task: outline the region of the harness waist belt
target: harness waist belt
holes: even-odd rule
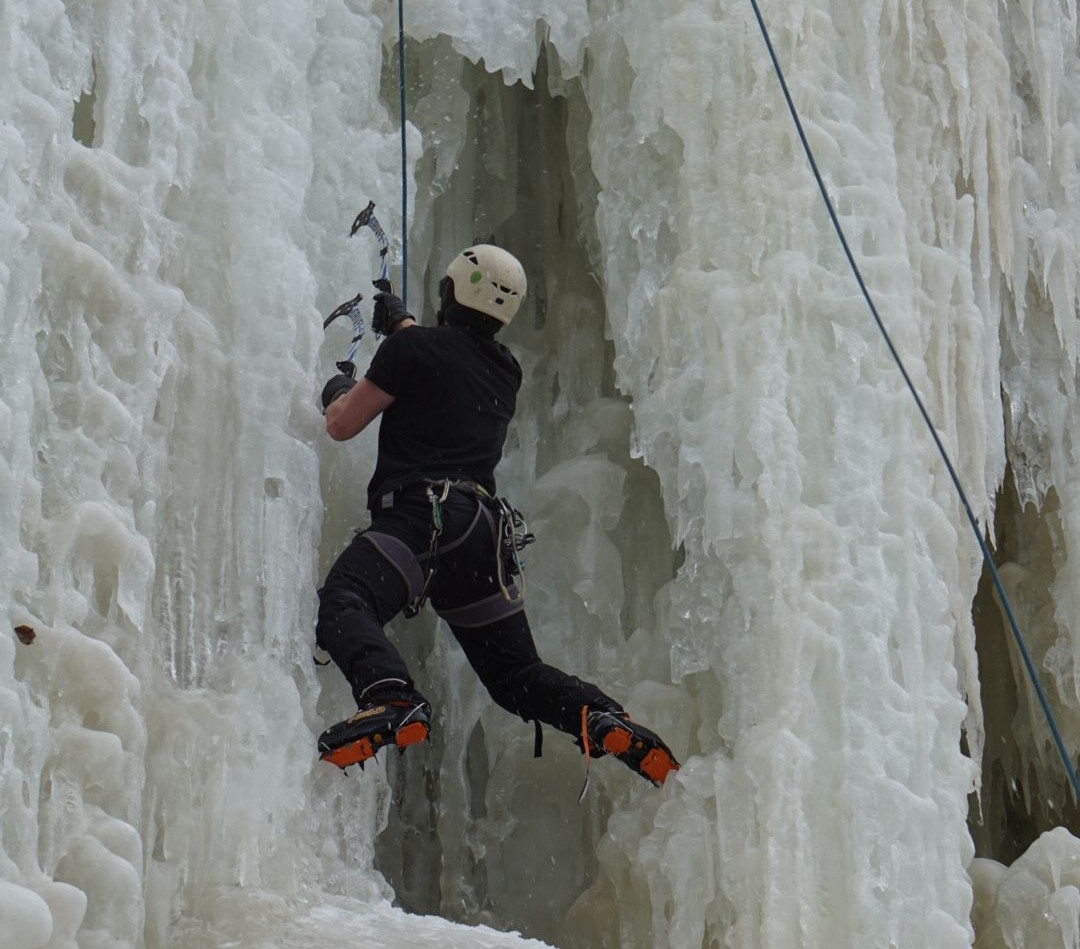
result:
[[[491,493],[480,483],[466,479],[458,479],[446,478],[442,479],[422,478],[399,486],[381,491],[376,501],[375,508],[382,510],[393,508],[397,496],[430,487],[441,486],[449,482],[451,488],[473,494],[480,497],[491,498]]]

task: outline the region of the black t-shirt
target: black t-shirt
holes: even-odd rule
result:
[[[423,479],[455,478],[474,481],[495,493],[494,469],[500,460],[508,426],[516,407],[516,395],[522,380],[521,366],[506,347],[459,326],[428,327],[414,326],[389,335],[378,348],[364,377],[395,398],[380,420],[377,466],[368,487],[368,506],[374,509],[383,495]]]

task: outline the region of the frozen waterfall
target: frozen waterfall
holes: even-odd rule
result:
[[[0,943],[7,949],[286,949],[555,946],[565,949],[1080,948],[1080,816],[950,480],[849,271],[804,158],[748,0],[404,0],[409,207],[402,217],[397,15],[393,0],[2,0],[0,15],[0,607]],[[1077,0],[763,0],[763,12],[833,200],[870,289],[984,524],[1069,752],[1080,755],[1080,47]],[[392,239],[392,275],[400,280],[407,227],[409,306],[430,320],[436,283],[454,253],[479,238],[513,249],[530,273],[529,300],[503,338],[521,359],[527,381],[498,477],[540,538],[527,560],[529,612],[545,659],[588,676],[667,738],[685,766],[660,792],[609,760],[598,762],[581,806],[582,758],[567,737],[552,732],[535,760],[532,729],[494,706],[433,614],[391,627],[435,709],[433,741],[349,776],[315,758],[315,735],[353,710],[343,677],[311,662],[317,583],[364,513],[374,434],[340,446],[324,436],[315,396],[350,337],[321,319],[378,273],[376,244],[347,225],[370,198]]]

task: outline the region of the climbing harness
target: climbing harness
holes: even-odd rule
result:
[[[500,592],[461,607],[438,611],[446,621],[461,626],[479,626],[494,622],[522,608],[524,593],[524,563],[519,552],[535,540],[535,535],[529,532],[523,516],[505,497],[496,497],[476,482],[448,479],[427,482],[425,493],[431,507],[431,530],[423,581],[418,593],[405,608],[406,618],[417,615],[426,601],[428,588],[437,569],[443,525],[442,507],[452,490],[461,490],[476,496],[478,509],[470,525],[457,540],[443,549],[445,553],[466,541],[481,517],[487,522],[495,541],[496,571]],[[499,512],[497,523],[485,505],[485,501],[493,502]],[[521,577],[521,588],[516,587],[508,575]]]
[[[1080,803],[1080,782],[1051,709],[998,571],[971,505],[950,457],[916,388],[880,316],[853,255],[813,154],[791,95],[757,0],[750,0],[751,4],[799,138],[830,218],[850,267],[877,326],[908,388],[941,456],[977,541],[1014,638],[1046,719],[1072,788],[1075,802]]]
[[[371,543],[376,549],[396,570],[405,584],[408,598],[410,604],[417,600],[421,590],[425,588],[424,572],[416,556],[405,542],[392,535],[369,529],[359,536]]]
[[[371,543],[395,569],[406,585],[408,600],[403,612],[407,619],[417,615],[427,601],[429,588],[437,570],[440,555],[448,553],[466,542],[481,522],[486,525],[491,536],[496,558],[495,570],[500,590],[473,602],[454,608],[436,607],[437,614],[451,625],[466,627],[484,626],[519,612],[524,606],[524,563],[519,552],[535,540],[535,535],[528,531],[523,515],[505,497],[496,497],[474,481],[447,479],[423,481],[425,495],[431,507],[430,531],[427,551],[418,557],[402,540],[376,530],[367,529],[360,535]],[[477,509],[470,523],[460,536],[448,543],[442,543],[444,524],[443,508],[452,490],[462,491],[476,498]],[[381,499],[384,507],[392,507],[396,492],[392,492]],[[521,577],[520,589],[513,581],[513,577]],[[416,490],[416,485],[412,485],[400,491]],[[498,517],[489,508],[489,504],[497,509]]]

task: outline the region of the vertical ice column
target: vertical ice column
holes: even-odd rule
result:
[[[852,944],[864,936],[899,945],[966,946],[971,895],[965,869],[973,851],[964,822],[974,769],[959,747],[966,711],[957,671],[971,675],[970,601],[978,575],[973,550],[951,488],[838,249],[749,8],[739,3],[677,4],[659,20],[648,4],[611,5],[591,48],[592,155],[601,188],[599,222],[620,383],[633,398],[636,431],[647,461],[660,472],[671,523],[688,559],[668,591],[673,670],[696,695],[702,756],[691,763],[646,830],[630,811],[616,815],[602,866],[616,893],[634,892],[639,926],[651,925],[656,945],[688,945],[723,937],[743,945]],[[993,167],[973,175],[975,194],[956,203],[951,234],[926,212],[938,181],[954,181],[967,163],[966,141],[944,138],[930,174],[912,174],[926,159],[912,148],[932,85],[924,73],[942,52],[916,41],[944,11],[822,2],[766,10],[778,50],[851,245],[907,365],[955,449],[981,514],[988,511],[985,477],[1001,474],[1001,449],[988,456],[986,430],[999,423],[994,364],[998,315],[975,306],[971,216],[997,196],[986,182]],[[949,17],[950,108],[968,121],[961,71],[984,55],[986,22]],[[879,78],[906,54],[917,88],[893,92]]]
[[[286,2],[266,6],[16,2],[1,11],[4,85],[0,105],[0,231],[4,345],[0,349],[0,493],[4,501],[0,596],[9,623],[0,648],[0,799],[3,803],[1,914],[14,913],[29,944],[98,944],[107,937],[162,946],[176,915],[213,905],[206,888],[243,883],[294,896],[310,885],[381,895],[385,888],[369,867],[379,799],[336,801],[340,787],[314,768],[312,738],[318,689],[310,661],[317,546],[322,513],[318,486],[316,383],[321,307],[365,276],[360,253],[327,229],[345,230],[361,193],[394,190],[397,174],[394,132],[377,100],[380,21],[369,12]],[[25,646],[10,637],[13,625],[32,627],[37,639]]]

